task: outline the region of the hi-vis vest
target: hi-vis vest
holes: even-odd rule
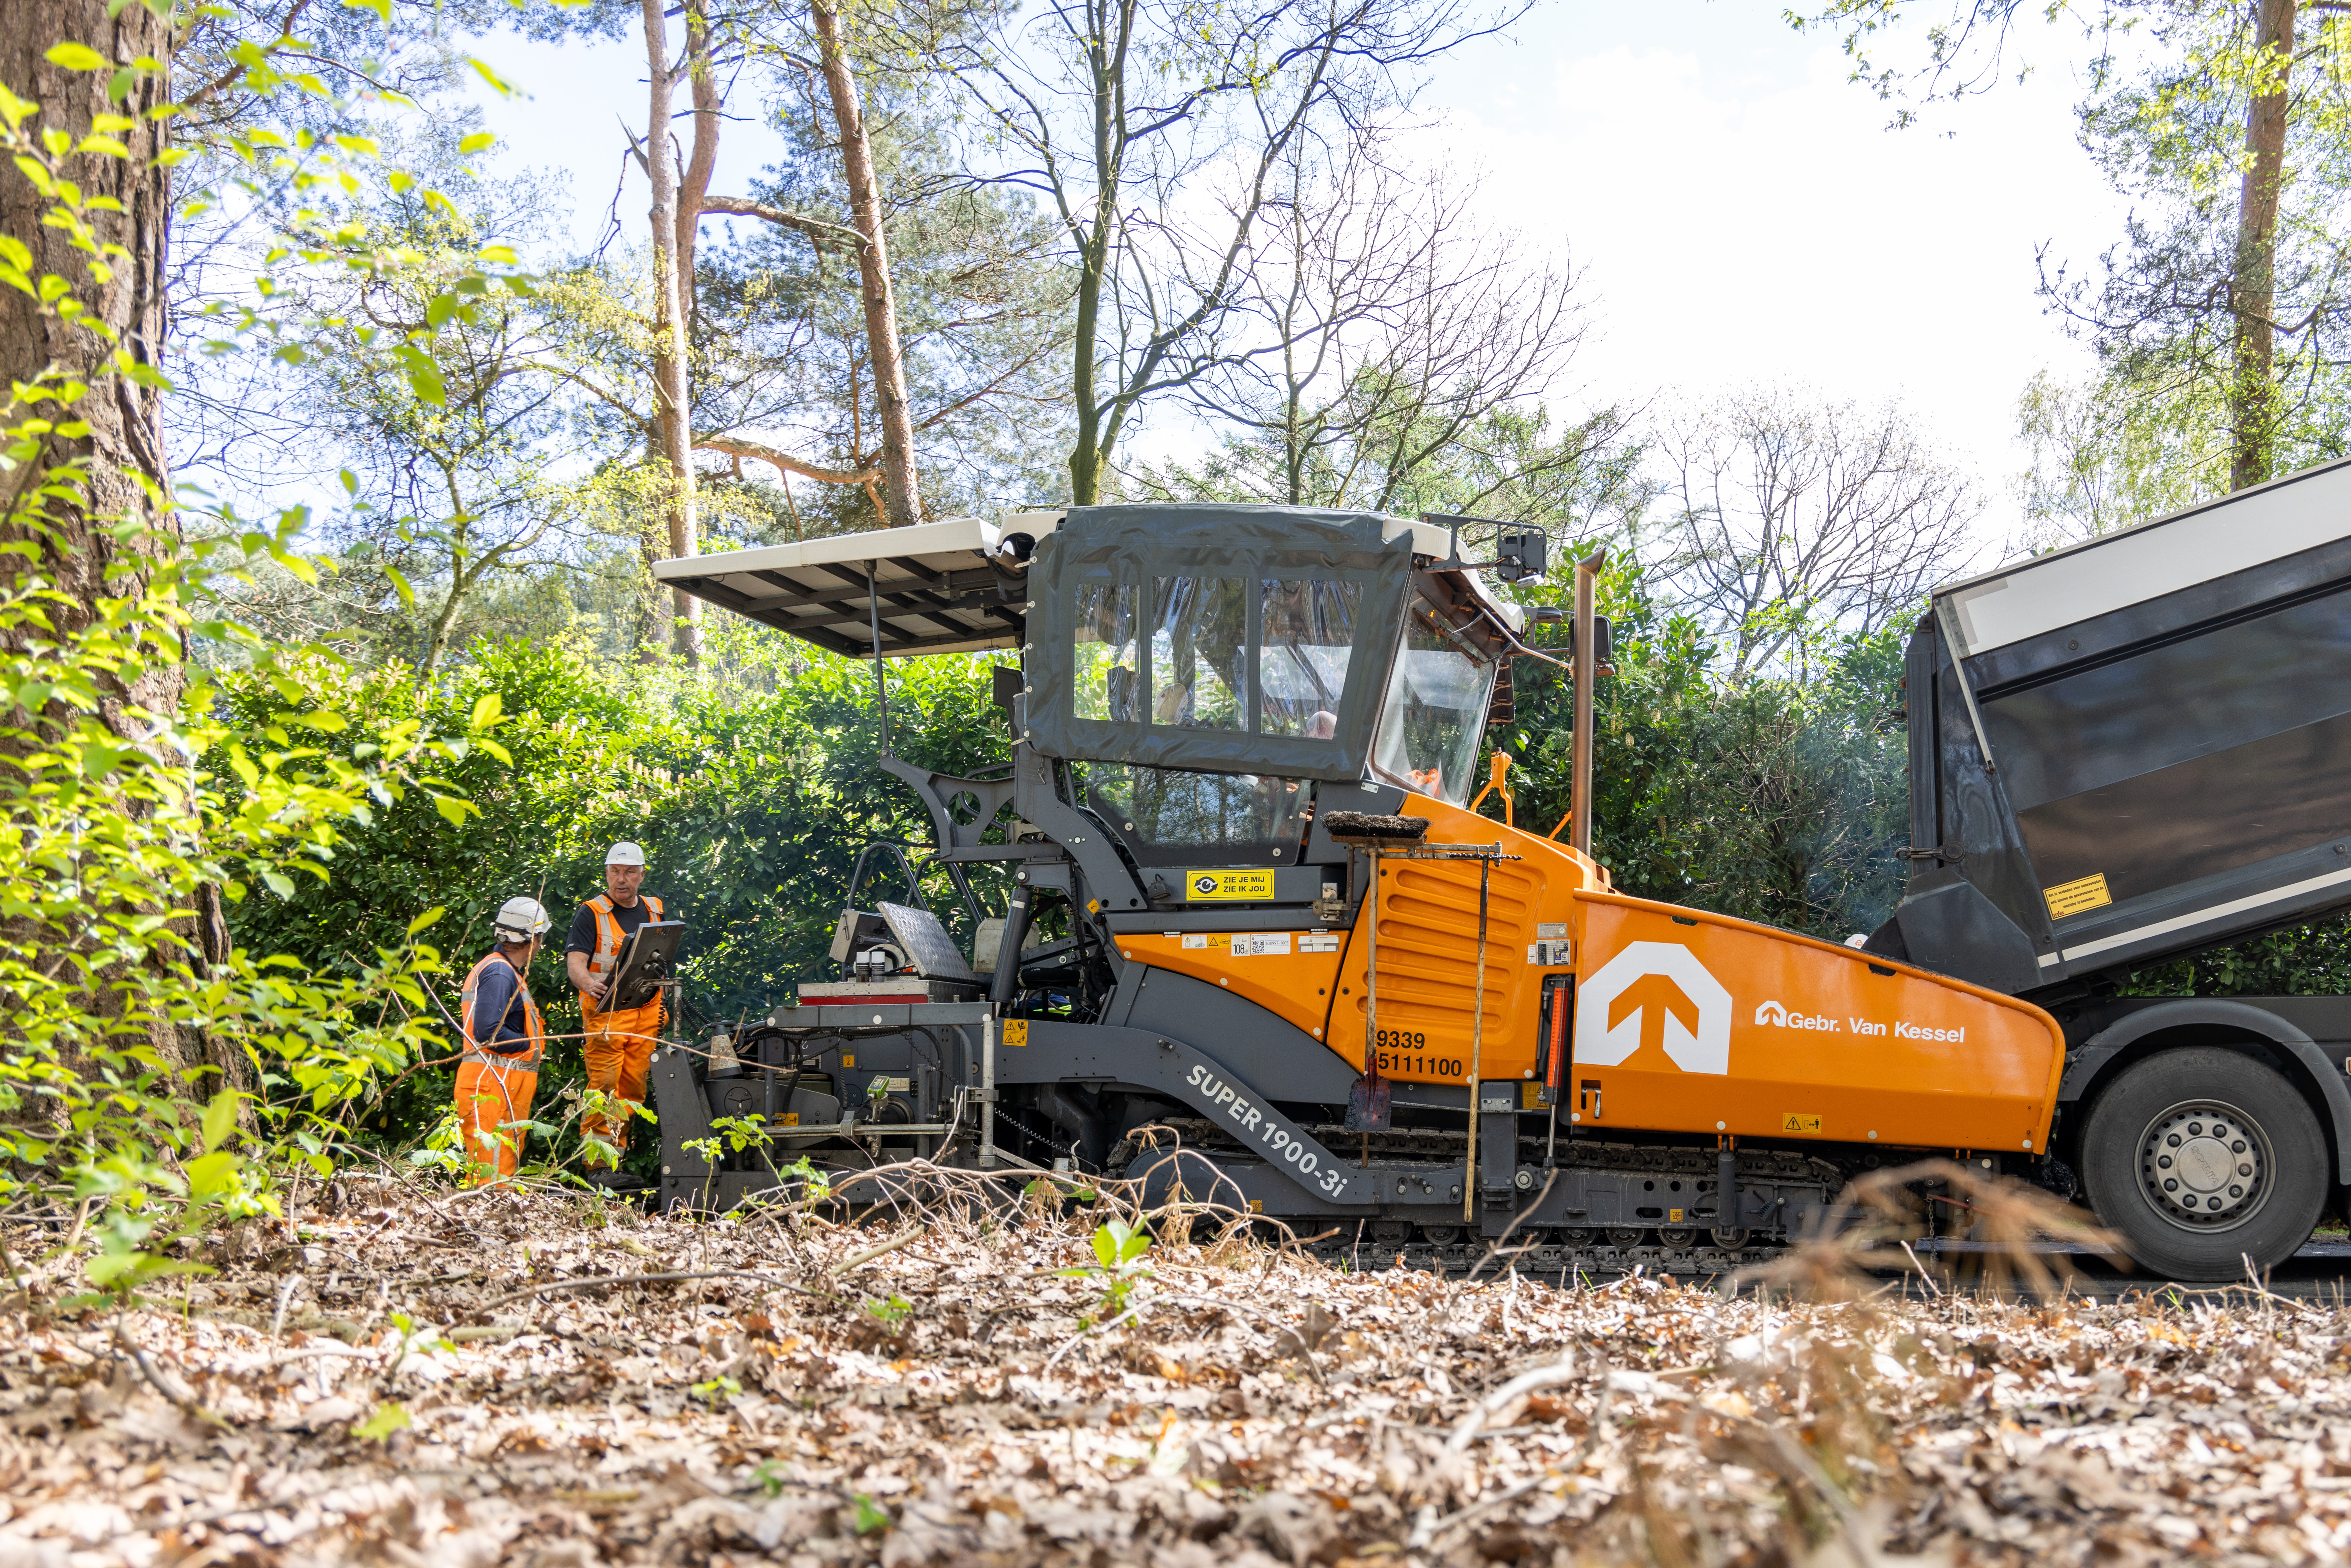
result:
[[[511,965],[503,954],[494,951],[478,962],[466,977],[461,994],[461,1024],[465,1039],[465,1059],[481,1061],[505,1071],[536,1071],[545,1052],[545,1033],[542,1015],[529,994],[524,977],[517,970],[517,993],[523,1004],[528,1047],[510,1055],[489,1048],[478,1038],[475,1009],[482,975],[493,964]],[[502,1019],[483,1019],[480,1026],[493,1036]]]
[[[592,912],[596,924],[596,946],[589,957],[587,967],[591,975],[608,978],[615,968],[625,938],[610,895],[600,894],[587,901],[586,907]],[[641,892],[638,898],[646,909],[648,921],[656,922],[664,918],[662,899]],[[593,1000],[583,993],[583,1006],[589,1010],[601,1010]]]

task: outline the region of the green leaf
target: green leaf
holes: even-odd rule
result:
[[[383,1441],[393,1433],[409,1428],[412,1424],[411,1416],[402,1405],[395,1402],[388,1402],[379,1407],[371,1418],[351,1427],[351,1436],[366,1440]]]
[[[226,1191],[232,1186],[244,1162],[237,1155],[224,1151],[205,1155],[186,1163],[184,1168],[189,1183],[189,1197],[192,1202],[201,1204]]]
[[[446,913],[444,906],[434,906],[421,914],[409,923],[406,928],[406,936],[413,938],[440,921]]]
[[[139,1251],[104,1252],[87,1260],[83,1270],[90,1282],[104,1290],[120,1284],[133,1287],[153,1279],[175,1275],[212,1273],[210,1267],[192,1260],[168,1259]]]
[[[473,707],[469,727],[474,730],[488,728],[497,723],[502,714],[502,700],[499,694],[494,691],[486,694],[477,699]]]
[[[516,96],[518,89],[500,76],[489,66],[478,57],[468,57],[468,60],[481,78],[502,96],[510,98]]]
[[[54,45],[43,57],[47,62],[70,70],[93,71],[108,68],[110,63],[107,58],[87,46],[69,40]]]
[[[235,1090],[224,1088],[214,1096],[205,1108],[201,1124],[204,1146],[209,1151],[220,1149],[235,1126],[241,1097]]]

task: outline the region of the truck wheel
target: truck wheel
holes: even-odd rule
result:
[[[2248,1257],[2260,1269],[2285,1260],[2308,1239],[2320,1216],[2333,1164],[2316,1119],[2296,1089],[2278,1071],[2241,1053],[2200,1046],[2162,1052],[2132,1065],[2097,1098],[2085,1128],[2082,1149],[2088,1195],[2102,1222],[2122,1234],[2127,1250],[2141,1267],[2189,1282],[2242,1280]]]

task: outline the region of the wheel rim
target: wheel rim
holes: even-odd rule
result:
[[[1644,1233],[1641,1228],[1609,1228],[1605,1234],[1611,1244],[1620,1249],[1630,1249],[1640,1244]]]
[[[1746,1246],[1749,1232],[1742,1228],[1716,1228],[1711,1232],[1711,1237],[1718,1246],[1727,1249],[1738,1249]]]
[[[1694,1228],[1665,1228],[1658,1231],[1660,1244],[1673,1249],[1687,1249],[1696,1245],[1697,1232]]]
[[[2234,1228],[2251,1220],[2265,1204],[2273,1185],[2275,1161],[2267,1134],[2257,1120],[2235,1106],[2216,1100],[2202,1099],[2177,1103],[2154,1116],[2139,1141],[2138,1167],[2141,1187],[2151,1207],[2171,1225],[2195,1234],[2211,1234]]]

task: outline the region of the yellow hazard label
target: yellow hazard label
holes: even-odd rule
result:
[[[841,1059],[841,1065],[844,1071],[854,1069],[856,1060],[853,1053],[844,1052]]]
[[[1784,1113],[1782,1127],[1782,1132],[1788,1133],[1818,1134],[1822,1130],[1823,1123],[1821,1115],[1794,1113]]]
[[[1251,1213],[1255,1214],[1263,1212],[1264,1203],[1262,1199],[1253,1198],[1249,1200],[1249,1208]]]
[[[1544,1085],[1535,1082],[1521,1082],[1520,1087],[1520,1110],[1535,1110],[1547,1103],[1543,1100]]]
[[[1000,1042],[1008,1047],[1026,1047],[1029,1043],[1029,1020],[1022,1019],[1007,1019],[1001,1025]]]
[[[1272,870],[1201,870],[1189,874],[1186,883],[1187,900],[1191,902],[1237,901],[1269,902],[1274,898],[1274,873]]]
[[[782,1113],[779,1117],[779,1124],[786,1126],[799,1126],[800,1120],[799,1113]]]
[[[1667,1211],[1669,1223],[1679,1224],[1683,1221],[1685,1211],[1680,1208],[1672,1208]]]
[[[2103,873],[2095,874],[2044,889],[2044,896],[2052,917],[2059,919],[2110,904],[2113,901]]]

